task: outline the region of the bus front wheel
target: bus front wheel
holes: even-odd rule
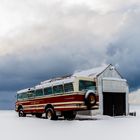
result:
[[[46,109],[46,118],[50,120],[57,120],[57,117],[55,112],[53,108],[50,108]]]
[[[23,110],[24,109],[19,109],[18,114],[19,117],[26,117],[26,115]]]

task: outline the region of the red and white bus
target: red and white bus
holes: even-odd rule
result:
[[[19,117],[23,117],[27,114],[37,115],[35,116],[38,117],[42,117],[42,114],[45,114],[45,118],[53,120],[56,119],[60,116],[64,116],[65,119],[74,119],[76,115],[77,111],[85,110],[98,109],[99,105],[98,104],[98,95],[96,91],[96,83],[93,79],[86,77],[76,77],[72,76],[72,77],[59,78],[45,81],[38,85],[32,88],[24,89],[17,92],[16,110],[18,113]]]

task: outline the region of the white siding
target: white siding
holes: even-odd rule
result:
[[[110,92],[114,93],[112,92],[122,93],[126,93],[126,80],[116,79],[110,78],[106,79],[108,78],[104,79],[103,77],[103,92]]]

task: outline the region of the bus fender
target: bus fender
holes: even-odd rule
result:
[[[49,104],[48,103],[45,107],[45,112],[46,110],[46,109],[50,108],[54,109],[53,105]]]
[[[21,105],[18,106],[18,111],[21,109],[23,109],[23,106]]]

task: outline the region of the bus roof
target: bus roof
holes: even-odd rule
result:
[[[46,86],[54,85],[58,85],[64,83],[62,84],[73,82],[75,79],[75,77],[69,77],[65,78],[61,78],[57,79],[59,78],[53,79],[51,81],[47,81],[41,82],[41,85]]]
[[[24,89],[18,91],[17,94],[24,93],[30,91],[34,91],[35,89],[33,86],[32,88],[28,88]]]
[[[32,91],[43,88],[57,85],[65,84],[70,83],[75,81],[75,79],[88,80],[94,80],[92,78],[79,76],[70,76],[72,77],[68,77],[62,78],[64,77],[60,78],[62,77],[59,78],[47,80],[42,82],[38,85],[35,86],[35,87],[23,89],[18,91],[17,94],[24,93],[25,92]]]

